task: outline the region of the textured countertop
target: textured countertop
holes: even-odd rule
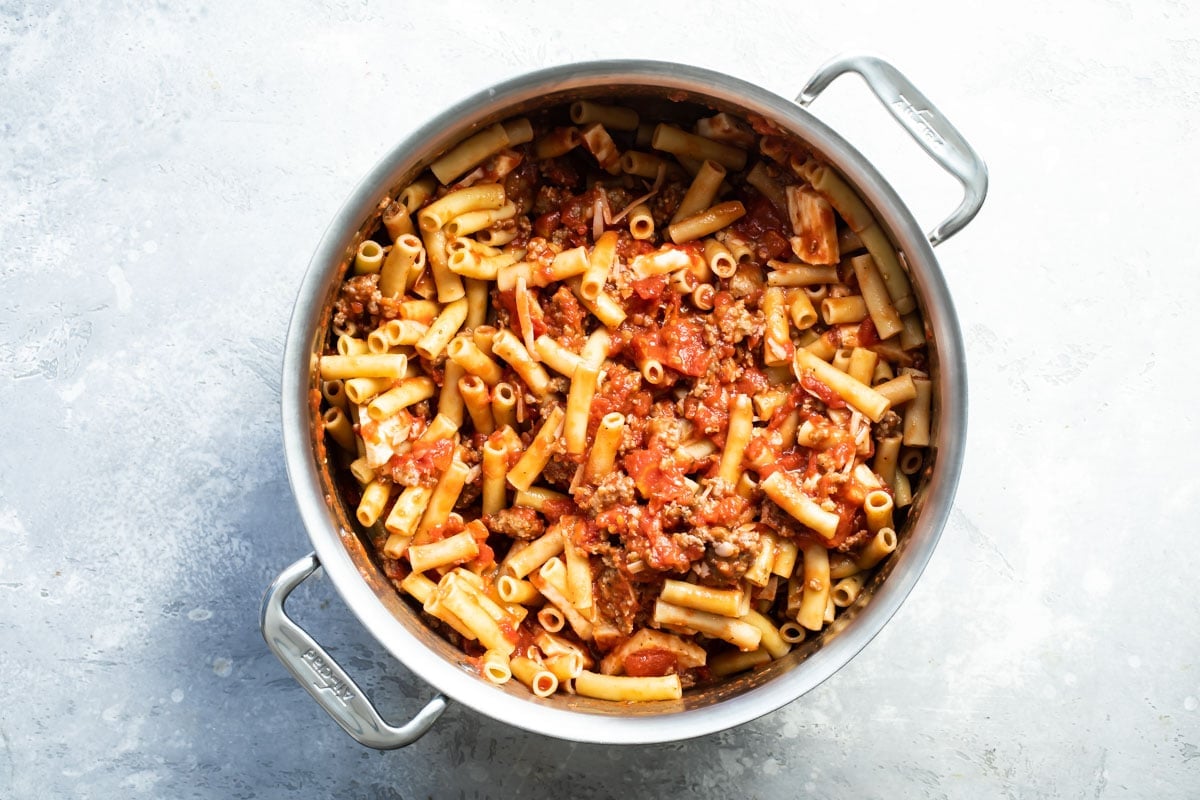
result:
[[[975,14],[959,3],[606,3],[594,6],[547,3],[121,3],[0,3],[0,675],[0,797],[822,797],[1195,797],[1200,795],[1200,607],[1196,602],[1197,423],[1194,308],[1199,296],[1200,12],[1185,2],[996,3]],[[524,733],[455,705],[417,745],[384,755],[355,745],[307,696],[263,645],[257,623],[259,596],[278,571],[309,550],[283,469],[278,406],[282,345],[295,291],[322,231],[354,184],[394,142],[448,104],[498,80],[541,66],[593,58],[654,57],[716,68],[790,97],[827,56],[853,48],[885,54],[936,102],[989,162],[992,192],[978,220],[938,252],[965,330],[972,393],[968,453],[955,509],[927,573],[887,629],[840,673],[794,704],[735,730],[682,743],[634,748],[576,745]],[[875,160],[929,227],[957,204],[956,184],[922,156],[856,79],[842,80],[813,109]],[[296,593],[293,612],[346,665],[391,720],[402,720],[433,695],[362,629],[326,578]]]

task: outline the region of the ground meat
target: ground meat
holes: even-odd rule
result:
[[[784,538],[793,539],[808,530],[802,526],[790,515],[773,502],[765,498],[760,505],[759,520]]]
[[[693,565],[693,569],[701,583],[708,585],[725,586],[737,584],[753,563],[761,546],[761,536],[757,526],[752,523],[731,528],[716,526],[697,529],[696,533],[706,544],[703,561]]]
[[[530,262],[540,269],[547,269],[561,250],[544,238],[536,236],[529,240],[525,260]]]
[[[639,607],[638,593],[631,582],[620,570],[607,566],[600,570],[593,582],[593,598],[598,616],[602,619],[613,624],[625,637],[632,634]]]
[[[666,184],[650,202],[650,207],[656,229],[660,229],[668,223],[678,208],[686,192],[687,186],[673,181]]]
[[[585,341],[587,313],[574,294],[567,286],[561,286],[543,306],[544,316],[548,335],[572,351],[579,351]]]
[[[685,531],[672,534],[672,539],[675,545],[683,550],[697,549],[705,546],[704,538],[694,531]]]
[[[580,176],[574,165],[565,157],[546,159],[537,162],[539,170],[546,181],[559,187],[574,187],[579,184]]]
[[[513,507],[498,511],[494,514],[486,515],[482,518],[485,525],[491,533],[507,536],[514,539],[523,540],[532,540],[538,538],[544,534],[545,528],[544,522],[533,509],[525,507]]]
[[[647,434],[650,438],[659,440],[665,450],[673,451],[680,446],[685,428],[685,421],[671,416],[659,416],[649,420],[647,424]],[[674,405],[670,404],[669,408],[674,412]]]
[[[517,209],[516,218],[523,219],[533,204],[538,172],[537,161],[526,159],[507,175],[505,181],[505,198],[514,203]]]
[[[538,189],[533,204],[532,210],[535,215],[543,215],[554,212],[558,212],[563,202],[572,196],[570,192],[557,186],[542,184]]]
[[[884,413],[880,421],[876,424],[872,432],[875,439],[882,439],[897,435],[901,432],[902,420],[900,416],[893,411],[889,410]]]
[[[744,299],[755,304],[764,287],[765,283],[761,268],[753,264],[745,263],[738,266],[736,273],[729,279],[729,291],[735,298]]]
[[[371,318],[379,313],[378,301],[380,297],[378,289],[378,274],[354,276],[343,283],[338,296],[334,303],[333,323],[335,328],[354,328],[364,336],[371,325]]]
[[[388,475],[395,484],[402,486],[424,486],[430,489],[438,483],[438,476],[421,470],[419,466],[410,460],[393,458],[388,464],[384,465],[383,469],[387,470]]]
[[[689,497],[679,501],[668,502],[662,509],[661,516],[663,527],[667,530],[683,526],[689,516],[690,509],[694,504],[694,498]],[[703,544],[703,542],[693,542],[690,544]],[[685,546],[681,542],[681,547]]]
[[[540,478],[552,486],[565,490],[569,488],[573,480],[579,465],[565,459],[560,456],[555,456],[548,462]]]
[[[465,512],[470,510],[478,501],[482,493],[481,471],[473,477],[469,476],[457,501],[454,506],[454,511]]]
[[[709,488],[696,498],[696,502],[689,515],[690,520],[695,526],[720,525],[727,527],[733,527],[754,520],[755,508],[723,481],[711,483]]]
[[[865,529],[860,529],[846,538],[844,541],[837,546],[837,550],[844,553],[856,550],[873,536],[869,530]]]
[[[748,311],[744,300],[738,300],[734,302],[719,303],[714,310],[717,336],[712,336],[712,324],[706,325],[705,342],[712,346],[719,341],[734,345],[751,336],[761,336],[764,329],[764,321],[761,313]]]
[[[616,505],[631,505],[636,501],[635,484],[632,478],[620,471],[613,471],[604,477],[586,502],[585,509],[594,515],[606,510]]]

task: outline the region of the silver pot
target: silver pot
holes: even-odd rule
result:
[[[894,68],[875,57],[855,55],[838,57],[821,68],[793,102],[740,80],[694,67],[650,61],[595,62],[551,68],[506,81],[451,107],[395,147],[359,184],[325,232],[303,280],[286,341],[282,395],[284,447],[288,473],[301,515],[315,550],[283,571],[268,589],[262,603],[261,628],[269,647],[301,684],[342,727],[363,745],[383,749],[402,747],[423,736],[452,699],[500,721],[538,733],[578,741],[627,744],[670,741],[703,735],[745,723],[797,699],[837,671],[867,644],[899,608],[928,562],[950,511],[962,462],[967,406],[965,365],[959,324],[931,245],[945,241],[971,220],[983,202],[988,182],[984,163],[934,106]],[[566,695],[537,700],[520,686],[496,687],[461,668],[462,653],[425,626],[377,568],[355,530],[353,509],[344,508],[327,468],[318,460],[311,393],[316,387],[316,364],[341,274],[359,234],[373,225],[380,199],[408,183],[436,157],[472,131],[504,118],[568,100],[618,94],[690,100],[722,110],[761,115],[804,140],[847,179],[875,214],[907,261],[918,298],[932,332],[930,348],[935,391],[932,475],[918,493],[896,552],[886,563],[861,602],[821,637],[762,669],[686,695],[681,701],[625,705]],[[804,109],[833,79],[849,71],[860,74],[896,120],[964,187],[964,200],[952,215],[926,235],[891,187],[854,147]],[[380,643],[439,694],[407,724],[396,728],[383,720],[344,669],[283,611],[287,595],[319,567],[323,567],[352,611]]]

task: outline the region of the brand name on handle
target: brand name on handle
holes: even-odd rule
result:
[[[313,684],[318,688],[330,694],[343,705],[347,705],[355,696],[346,683],[337,678],[333,670],[317,652],[310,648],[303,653],[302,658],[312,671],[316,679]]]
[[[891,105],[895,108],[899,109],[901,113],[920,129],[925,137],[936,144],[941,145],[945,143],[943,138],[929,122],[934,117],[930,111],[917,108],[901,93],[896,100],[892,101]]]

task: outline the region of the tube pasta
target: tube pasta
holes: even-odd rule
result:
[[[718,589],[684,582],[668,578],[664,583],[660,596],[665,602],[684,607],[729,617],[739,617],[744,595],[742,591],[734,589]]]
[[[896,549],[898,542],[895,532],[892,528],[881,528],[868,543],[861,553],[856,562],[860,570],[866,570],[875,566],[884,558]]]
[[[577,125],[585,125],[591,123],[599,123],[609,129],[627,131],[632,131],[638,128],[639,120],[637,112],[629,108],[602,105],[589,101],[577,101],[570,106],[570,117],[572,122]]]
[[[839,519],[837,515],[822,508],[808,496],[782,472],[774,472],[759,484],[768,497],[798,521],[814,530],[825,538],[830,539],[835,535]]]
[[[670,221],[673,224],[692,216],[710,207],[715,199],[727,173],[725,167],[714,161],[705,159]]]
[[[765,320],[765,330],[763,340],[763,353],[764,363],[768,366],[777,366],[789,363],[794,352],[794,348],[790,337],[789,321],[786,312],[784,291],[778,287],[769,287],[764,291],[760,306]]]
[[[525,577],[563,551],[563,531],[555,528],[540,539],[530,542],[528,547],[523,549],[510,559],[505,561],[504,568],[512,577],[519,578]]]
[[[876,266],[876,262],[869,253],[851,258],[850,262],[858,280],[863,299],[880,338],[887,339],[903,330],[903,323]]]
[[[613,175],[620,171],[620,152],[605,128],[603,124],[597,122],[588,125],[581,130],[580,134],[584,147],[595,157],[598,165]]]
[[[494,387],[501,381],[503,374],[498,364],[481,351],[474,341],[464,335],[458,335],[451,340],[446,347],[446,353],[449,358],[460,366],[467,374],[478,377],[483,383],[490,387]]]
[[[479,164],[487,158],[508,146],[510,142],[508,133],[503,124],[494,124],[462,142],[430,164],[430,169],[443,185],[447,185]]]
[[[878,422],[889,407],[888,399],[868,386],[831,366],[805,349],[800,349],[795,352],[794,367],[798,379],[805,370],[812,373],[815,378],[827,386],[847,403],[860,411],[874,422]]]
[[[768,663],[772,660],[771,655],[764,648],[748,652],[733,651],[720,654],[712,658],[709,667],[711,673],[719,677],[723,677],[752,669],[758,666]]]
[[[413,224],[409,210],[402,204],[398,202],[393,202],[387,205],[381,216],[381,221],[391,239],[394,243],[400,236],[413,233],[414,229]]]
[[[771,177],[766,168],[765,162],[758,161],[752,169],[746,174],[746,182],[753,187],[768,199],[774,208],[786,214],[788,210],[788,203],[785,190],[775,179]]]
[[[441,353],[461,327],[466,320],[468,308],[468,301],[464,298],[452,302],[445,306],[441,312],[415,346],[417,353],[429,360],[434,360]]]
[[[578,127],[571,126],[556,128],[544,136],[536,140],[534,144],[534,154],[536,158],[541,159],[555,158],[566,154],[582,143]]]
[[[354,436],[354,430],[345,412],[336,407],[326,410],[322,417],[322,426],[325,432],[344,450],[355,452],[356,448]]]
[[[868,316],[868,310],[864,297],[857,295],[837,297],[828,297],[821,302],[821,316],[826,324],[831,325],[860,322]]]
[[[594,300],[603,288],[614,262],[618,235],[615,231],[608,231],[601,235],[597,240],[588,259],[588,264],[580,283],[580,292],[582,296],[590,300]]]
[[[386,297],[396,297],[402,295],[408,283],[410,273],[424,267],[426,255],[423,242],[411,233],[406,233],[396,239],[381,268],[379,283],[380,293]]]
[[[378,243],[372,240],[365,240],[358,246],[354,264],[356,274],[370,274],[378,272],[383,262],[383,249]]]
[[[616,701],[630,701],[645,702],[659,700],[679,700],[682,696],[682,685],[678,675],[670,675],[658,677],[607,676],[584,670],[575,679],[574,684],[576,693],[583,696]]]
[[[552,369],[568,378],[572,377],[582,360],[580,356],[564,347],[549,336],[543,334],[535,339],[535,349],[541,361]]]
[[[837,267],[827,266],[815,266],[774,261],[768,261],[768,265],[773,270],[767,274],[768,285],[792,287],[796,286],[805,287],[821,284],[837,283]]]
[[[470,416],[476,432],[486,435],[494,431],[495,425],[489,393],[486,385],[478,376],[468,375],[458,379],[459,392],[463,399],[467,411]]]
[[[678,244],[696,240],[722,229],[744,216],[746,212],[744,206],[738,201],[729,201],[711,207],[671,224],[668,228],[668,233],[672,241]]]
[[[447,565],[459,563],[475,558],[479,554],[478,544],[472,535],[465,530],[455,535],[432,543],[423,545],[413,544],[409,547],[407,555],[414,571],[422,572]]]
[[[405,377],[407,369],[407,358],[401,354],[364,354],[360,355],[328,355],[320,357],[320,372],[323,380],[348,380],[358,378],[382,378],[397,379]]]
[[[822,195],[838,212],[847,223],[851,230],[859,234],[875,222],[874,218],[861,200],[832,169],[826,166],[818,166],[809,173],[809,179],[814,189]]]
[[[378,421],[391,416],[402,409],[433,396],[436,388],[431,379],[425,377],[406,378],[393,388],[379,395],[370,402],[367,408],[370,419]]]
[[[548,697],[557,691],[559,683],[558,677],[542,665],[526,657],[518,656],[510,660],[511,673],[527,686],[534,695],[540,697]]]
[[[797,622],[806,629],[816,631],[823,627],[826,607],[829,600],[830,584],[828,552],[824,546],[817,544],[810,544],[803,547],[803,595],[797,617]]]
[[[688,133],[676,127],[665,124],[658,124],[654,130],[651,144],[654,149],[693,159],[714,161],[727,168],[739,170],[744,167],[747,159],[745,151],[733,146]]]
[[[532,508],[545,513],[552,504],[560,504],[569,500],[569,496],[543,487],[535,486],[527,490],[518,490],[513,499],[513,506]]]
[[[831,593],[831,598],[835,606],[839,608],[845,608],[853,604],[860,594],[864,584],[864,578],[862,572],[839,580],[834,584]]]
[[[493,339],[493,353],[511,366],[523,380],[532,393],[540,397],[545,396],[549,390],[549,377],[544,368],[533,359],[529,352],[518,338],[507,330],[500,330]]]
[[[893,527],[893,498],[884,490],[874,490],[866,494],[863,506],[866,516],[868,529],[873,533],[877,533],[880,529]]]
[[[563,434],[567,453],[581,455],[585,453],[587,444],[587,431],[590,409],[596,389],[599,369],[593,364],[581,363],[574,371],[567,400]]]
[[[511,429],[516,422],[515,416],[516,400],[516,395],[512,385],[506,382],[500,382],[491,391],[493,417],[496,426],[502,428],[507,427]]]
[[[636,240],[647,240],[653,238],[655,231],[655,224],[649,207],[643,203],[631,209],[627,217],[630,234]]]
[[[894,488],[896,480],[896,472],[897,460],[901,443],[901,436],[888,436],[880,439],[877,443],[873,467],[874,472],[878,474],[887,485]]]
[[[736,484],[742,473],[741,463],[743,454],[752,434],[753,410],[751,398],[739,394],[731,400],[729,425],[719,469],[719,477],[729,485]]]
[[[813,634],[837,635],[877,574],[933,465],[934,388],[924,369],[936,364],[903,259],[863,201],[805,143],[723,112],[669,124],[637,117],[653,104],[608,105],[584,99],[557,112],[561,128],[546,124],[553,114],[499,121],[446,149],[432,169],[377,206],[374,223],[358,228],[312,381],[316,435],[326,435],[344,502],[398,590],[468,644],[472,664],[487,681],[517,681],[541,696],[559,691],[626,699],[679,698],[683,686],[763,665]],[[738,559],[737,582],[713,585],[695,563],[713,553],[717,581],[723,559]],[[791,534],[779,514],[793,518],[800,535]],[[626,581],[660,590],[627,592]],[[570,193],[545,190],[570,183]]]
[[[924,378],[913,378],[915,396],[906,408],[904,419],[903,443],[910,447],[927,447],[930,442],[930,426],[931,382]]]
[[[739,619],[758,629],[761,635],[760,648],[766,650],[773,659],[779,659],[786,655],[791,649],[790,644],[781,637],[779,629],[766,617],[755,611],[749,610]]]
[[[761,631],[749,623],[736,619],[674,605],[660,599],[655,602],[653,621],[658,624],[692,630],[726,641],[744,651],[749,651],[757,648],[762,638]]]
[[[907,275],[900,263],[895,249],[880,227],[873,225],[867,229],[859,232],[861,238],[876,266],[897,313],[906,314],[915,310],[916,304]]]
[[[550,458],[552,443],[557,440],[561,430],[565,414],[561,407],[555,407],[544,422],[528,448],[507,475],[509,483],[518,489],[528,491]]]

